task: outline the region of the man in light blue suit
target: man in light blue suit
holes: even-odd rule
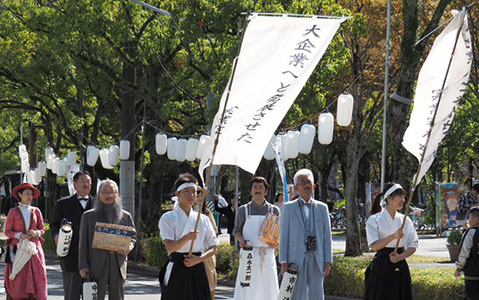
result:
[[[285,204],[281,215],[280,232],[280,251],[279,255],[282,274],[286,271],[289,264],[293,263],[297,265],[298,269],[298,276],[291,299],[292,300],[324,300],[323,281],[324,277],[328,276],[330,272],[333,259],[332,254],[332,243],[331,228],[328,209],[326,205],[312,198],[312,193],[315,186],[312,172],[307,169],[301,169],[295,174],[294,179],[295,189],[299,195],[298,199]]]

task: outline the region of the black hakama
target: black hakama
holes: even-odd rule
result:
[[[394,264],[389,260],[389,254],[393,252],[395,248],[384,248],[377,252],[377,253],[366,271],[366,276],[365,280],[366,286],[364,300],[381,300],[385,299],[392,300],[407,300],[412,299],[412,286],[409,268],[406,259]],[[403,252],[405,248],[398,248],[398,254]]]
[[[160,271],[159,277],[162,293],[161,300],[212,300],[205,268],[203,263],[200,263],[192,267],[186,267],[183,262],[185,256],[189,253],[180,253],[174,252],[169,255],[169,261],[174,263],[166,288],[163,284],[167,263]],[[193,253],[193,255],[201,256],[201,253]]]

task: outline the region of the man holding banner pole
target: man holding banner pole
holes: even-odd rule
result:
[[[284,273],[287,269],[289,264],[294,263],[298,268],[298,277],[290,300],[298,300],[309,299],[320,300],[324,299],[323,280],[330,272],[333,259],[332,254],[332,238],[328,207],[323,203],[312,198],[313,190],[315,186],[312,172],[307,169],[302,169],[297,171],[294,177],[295,188],[299,195],[299,199],[286,203],[283,207],[280,230],[280,251],[279,256],[281,264],[281,272]]]

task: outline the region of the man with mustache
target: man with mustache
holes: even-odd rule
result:
[[[80,230],[79,253],[79,258],[78,265],[81,277],[87,279],[93,279],[97,284],[98,299],[103,300],[108,286],[109,299],[124,299],[124,288],[127,271],[127,256],[134,247],[136,240],[136,232],[131,238],[129,249],[124,251],[111,251],[93,248],[92,247],[95,230],[96,222],[122,225],[135,228],[131,214],[122,209],[121,200],[116,182],[107,179],[101,182],[99,188],[99,201],[97,201],[94,208],[84,213],[81,222]]]
[[[265,199],[269,186],[265,178],[257,176],[250,181],[250,193],[253,199],[248,204],[244,205],[239,208],[233,232],[241,248],[248,246],[253,246],[253,265],[250,286],[245,287],[241,286],[239,276],[237,277],[234,298],[236,300],[249,300],[253,299],[272,300],[276,300],[279,292],[274,251],[276,247],[265,242],[260,237],[260,230],[268,212],[272,212],[279,217],[279,208],[269,203]]]
[[[78,272],[78,250],[81,218],[83,213],[92,208],[96,198],[90,195],[92,181],[89,172],[85,171],[80,171],[73,176],[74,187],[77,192],[73,195],[58,200],[54,208],[53,217],[50,228],[56,245],[58,242],[59,231],[62,225],[62,220],[65,219],[72,224],[73,234],[68,254],[64,257],[60,258],[60,263],[62,271],[64,292],[64,300],[80,300],[82,285],[82,280]]]

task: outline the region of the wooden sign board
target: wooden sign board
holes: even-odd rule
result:
[[[135,232],[135,230],[133,227],[114,224],[110,224],[106,223],[96,222],[95,227],[95,231],[93,237],[93,243],[92,247],[98,249],[108,250],[115,251],[128,251],[130,246],[131,238]]]

